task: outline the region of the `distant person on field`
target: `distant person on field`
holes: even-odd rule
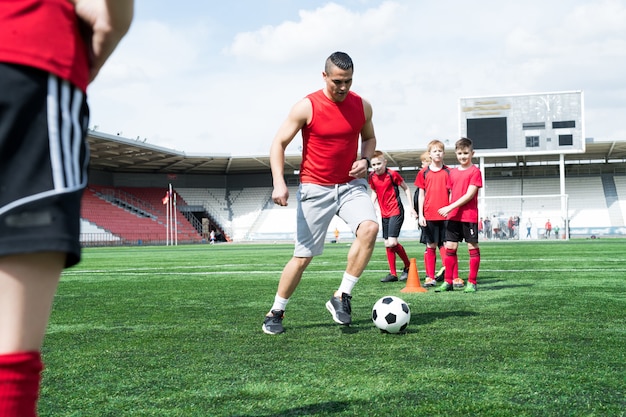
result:
[[[530,218],[529,218],[526,224],[527,231],[526,238],[531,238],[532,222]]]
[[[552,226],[550,220],[548,219],[545,225],[545,235],[546,239],[551,237]]]
[[[210,244],[215,244],[216,237],[216,233],[215,230],[211,230],[210,233]]]
[[[507,226],[509,234],[509,238],[512,239],[514,238],[515,228],[515,223],[513,217],[514,216],[510,216],[507,222]]]
[[[447,186],[450,169],[443,162],[445,147],[444,143],[438,140],[433,140],[426,146],[431,160],[430,164],[418,172],[415,182],[418,192],[418,216],[423,238],[420,242],[425,243],[426,247],[424,254],[424,266],[426,276],[424,286],[431,287],[436,285],[436,254],[438,249],[444,266],[445,254],[444,244],[445,240],[445,227],[446,219],[438,213],[438,209],[449,203],[449,195]],[[442,268],[438,275],[442,275],[446,268]]]
[[[380,208],[383,236],[390,273],[380,281],[384,282],[405,281],[408,277],[410,261],[403,246],[397,241],[404,221],[404,207],[401,200],[400,187],[405,194],[409,203],[412,217],[418,217],[412,204],[410,189],[402,177],[398,172],[387,167],[387,161],[382,151],[375,151],[371,160],[373,171],[369,173],[368,180],[369,184],[372,189],[372,202],[377,202]],[[404,263],[403,271],[399,279],[397,274],[396,259],[397,254]]]
[[[491,221],[488,216],[486,217],[485,217],[483,221],[484,225],[483,230],[484,228],[485,238],[487,239],[491,239],[492,237],[492,230]]]
[[[371,158],[376,148],[376,141],[372,117],[372,105],[350,90],[354,69],[352,59],[344,52],[335,52],[328,57],[323,74],[324,88],[307,96],[295,104],[274,138],[270,151],[270,162],[274,187],[272,197],[275,204],[286,207],[289,195],[284,176],[285,150],[299,131],[303,134],[303,152],[300,173],[300,185],[296,196],[297,210],[297,228],[294,255],[283,269],[273,304],[264,321],[262,328],[266,334],[278,334],[284,332],[282,323],[286,305],[300,282],[303,273],[313,258],[323,252],[326,232],[335,214],[345,221],[356,236],[348,253],[347,265],[341,283],[326,305],[334,321],[343,325],[351,324],[351,305],[352,291],[369,261],[373,252],[379,228],[375,210],[368,192],[367,176]]]
[[[78,263],[81,257],[80,232],[81,197],[87,184],[89,154],[86,139],[89,115],[86,93],[88,87],[129,28],[133,13],[133,0],[74,0],[22,0],[0,2],[0,417],[36,417],[42,366],[41,351],[54,297],[62,271]]]
[[[475,292],[477,288],[477,278],[480,262],[480,253],[478,241],[478,189],[483,186],[481,170],[472,163],[474,153],[472,140],[465,138],[460,138],[455,145],[455,152],[460,165],[450,171],[449,182],[448,186],[450,190],[450,204],[439,209],[439,213],[448,219],[446,235],[446,265],[445,282],[435,290],[439,292],[453,290],[453,276],[451,271],[458,267],[458,259],[457,254],[458,242],[466,241],[469,253],[469,269],[468,282],[464,292]]]
[[[492,234],[494,239],[498,239],[501,238],[500,233],[501,229],[500,224],[500,220],[494,214],[492,222]]]

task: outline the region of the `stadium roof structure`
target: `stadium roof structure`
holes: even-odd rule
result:
[[[234,156],[227,154],[204,155],[192,154],[148,144],[141,140],[135,140],[91,130],[89,130],[87,139],[91,152],[90,163],[93,170],[124,173],[161,173],[184,174],[216,174],[220,175],[266,173],[270,172],[269,155],[257,156]],[[626,162],[626,141],[603,141],[597,142],[587,137],[585,153],[570,153],[564,155],[565,162],[578,164],[593,163]],[[534,154],[515,156],[487,156],[485,160],[485,165],[502,166],[511,166],[529,164],[537,164],[558,163],[560,156],[556,154],[543,155]],[[388,164],[401,170],[412,170],[419,169],[421,155],[426,149],[385,151]],[[288,169],[298,170],[301,162],[301,154],[285,154],[285,164]],[[446,155],[445,163],[451,165],[457,164],[451,145],[445,145],[449,150]]]

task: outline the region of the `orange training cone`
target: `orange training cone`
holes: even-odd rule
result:
[[[408,275],[407,283],[405,287],[400,291],[404,293],[417,292],[427,292],[427,289],[422,287],[420,281],[416,264],[416,259],[411,257],[410,261],[410,265]]]

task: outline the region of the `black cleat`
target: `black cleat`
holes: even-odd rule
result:
[[[342,293],[341,297],[337,297],[333,296],[326,304],[326,307],[332,315],[335,322],[344,325],[349,325],[351,322],[351,295],[345,294],[347,293]]]
[[[436,275],[435,278],[436,282],[442,282],[444,281],[445,271],[445,267],[442,267]]]
[[[393,282],[398,281],[398,277],[394,275],[390,274],[389,274],[384,278],[379,281],[382,282]]]
[[[402,273],[400,277],[399,276],[399,281],[405,281],[409,278],[408,277],[409,268],[407,267],[408,268],[404,268]]]
[[[271,310],[271,316],[266,316],[262,328],[263,332],[267,334],[273,335],[282,333],[285,331],[282,324],[282,321],[284,317],[284,310]]]

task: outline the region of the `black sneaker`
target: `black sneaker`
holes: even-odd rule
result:
[[[445,273],[445,267],[442,267],[436,275],[435,278],[436,282],[442,282],[444,281]]]
[[[283,329],[282,321],[284,317],[284,310],[271,310],[271,316],[266,316],[262,328],[263,332],[270,335],[279,334],[284,332],[284,327]]]
[[[399,276],[399,281],[405,281],[409,278],[408,277],[409,268],[407,267],[408,268],[404,268],[402,273],[400,277]]]
[[[331,297],[329,301],[326,303],[326,307],[332,315],[335,322],[344,325],[349,325],[351,322],[351,295],[345,294],[347,293],[342,293],[341,297]]]
[[[387,275],[387,276],[380,280],[380,282],[393,282],[398,281],[398,277],[394,275],[390,274]]]

